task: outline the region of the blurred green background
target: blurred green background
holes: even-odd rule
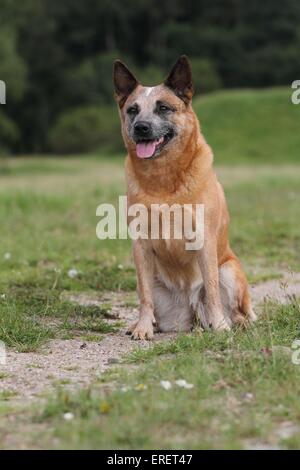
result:
[[[300,4],[298,0],[264,0],[211,0],[68,0],[0,0],[0,79],[7,83],[7,105],[0,105],[0,154],[71,154],[101,151],[118,154],[123,148],[119,128],[118,115],[114,105],[111,78],[112,63],[115,58],[121,58],[129,65],[144,84],[152,85],[160,82],[176,59],[182,53],[189,55],[193,67],[196,92],[208,96],[195,102],[196,111],[205,124],[204,129],[211,144],[224,150],[235,161],[239,159],[281,158],[282,147],[286,144],[289,157],[294,161],[299,145],[295,117],[300,115],[290,101],[290,86],[292,81],[300,77]],[[241,89],[277,87],[264,94]],[[268,156],[262,155],[261,144],[265,136],[269,145]],[[239,92],[225,91],[215,93],[221,89],[239,88]]]

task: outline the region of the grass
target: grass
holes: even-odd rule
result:
[[[61,296],[61,290],[57,287],[54,289],[50,289],[45,286],[40,286],[35,284],[23,285],[11,283],[8,287],[8,293],[5,298],[0,304],[0,338],[8,346],[14,347],[20,352],[36,351],[45,341],[55,337],[64,337],[67,330],[69,339],[75,335],[79,335],[93,333],[111,333],[117,331],[121,322],[108,323],[105,318],[109,318],[108,309],[95,306],[89,306],[79,305],[73,302],[65,300]]]
[[[212,333],[180,335],[174,340],[164,343],[158,343],[151,348],[146,350],[137,349],[127,357],[127,361],[131,363],[144,363],[158,356],[169,354],[176,354],[193,352],[195,349],[200,352],[211,351],[233,354],[242,351],[259,351],[277,346],[283,346],[290,347],[294,339],[300,335],[300,326],[298,320],[300,309],[299,302],[295,301],[287,305],[278,305],[274,303],[268,302],[263,305],[263,310],[260,316],[260,321],[255,324],[252,328],[246,330],[240,329],[235,330],[229,337],[225,335],[216,335]]]
[[[196,99],[194,107],[200,119],[203,131],[214,150],[217,164],[239,164],[243,163],[258,164],[273,163],[284,165],[288,162],[298,163],[300,158],[299,154],[300,142],[299,130],[300,114],[300,107],[291,103],[291,88],[273,88],[258,90],[242,90],[222,91]]]
[[[138,350],[128,358],[131,362],[144,364],[132,373],[123,367],[112,372],[98,385],[74,394],[61,389],[55,397],[51,397],[41,411],[37,410],[32,418],[34,422],[46,424],[53,430],[52,437],[60,448],[107,448],[130,449],[142,448],[157,449],[195,449],[241,448],[259,443],[279,444],[290,446],[289,442],[276,438],[281,422],[291,421],[300,425],[300,410],[298,396],[300,389],[300,368],[292,364],[290,346],[293,339],[299,335],[299,306],[296,302],[286,306],[267,305],[259,323],[250,330],[216,335],[211,333],[183,335],[168,343],[160,344],[146,351]],[[194,385],[191,390],[179,388],[174,382],[182,378]],[[72,424],[64,422],[63,415],[68,412],[74,415]],[[160,380],[168,380],[172,385],[171,390],[163,390]],[[300,432],[292,440],[292,448],[300,444]]]
[[[241,448],[258,443],[296,448],[300,446],[300,434],[296,433],[282,442],[277,432],[282,422],[289,421],[300,426],[299,389],[299,367],[292,364],[290,346],[299,336],[299,305],[294,298],[288,305],[264,304],[260,321],[253,328],[218,335],[196,331],[146,349],[136,348],[121,364],[115,365],[90,388],[73,393],[66,391],[64,378],[59,379],[57,396],[44,397],[44,404],[22,409],[22,415],[14,408],[12,424],[8,410],[15,398],[11,392],[0,393],[0,411],[8,430],[0,432],[0,447],[5,446],[5,437],[12,425],[14,440],[28,446],[68,448]],[[128,292],[122,306],[136,308],[135,289],[136,285],[129,240],[97,240],[95,232],[97,222],[96,209],[101,202],[117,203],[119,194],[125,194],[122,157],[83,156],[75,158],[10,158],[0,162],[0,210],[1,232],[0,263],[0,340],[20,352],[38,351],[50,338],[65,339],[78,336],[84,341],[101,341],[106,335],[115,333],[121,325],[111,315],[112,304],[107,301],[106,292]],[[256,282],[279,278],[284,270],[300,271],[300,222],[299,201],[300,195],[299,134],[296,130],[300,109],[290,104],[288,89],[223,92],[196,99],[195,107],[203,123],[203,130],[215,150],[218,176],[224,186],[231,214],[231,243],[244,265],[250,280]],[[75,304],[71,298],[80,295],[100,299],[101,306]],[[190,390],[179,388],[174,382],[181,377],[195,386]],[[160,380],[168,380],[173,384],[171,390],[163,390]],[[75,418],[67,423],[62,416],[71,411]],[[6,373],[0,369],[0,380],[5,381]],[[23,436],[24,423],[30,431]],[[77,273],[70,277],[70,269]]]

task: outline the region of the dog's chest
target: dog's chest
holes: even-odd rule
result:
[[[200,271],[197,252],[193,251],[187,251],[185,248],[185,244],[184,240],[151,240],[151,244],[155,261],[156,275],[159,280],[170,289],[185,289],[189,290],[200,284],[201,280],[201,273]]]

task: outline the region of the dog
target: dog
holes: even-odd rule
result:
[[[164,203],[169,205],[204,204],[204,242],[200,249],[191,251],[185,248],[185,239],[133,239],[133,256],[137,273],[137,285],[140,304],[138,321],[128,330],[133,339],[152,340],[155,326],[160,332],[179,331],[190,331],[198,320],[203,328],[220,331],[228,330],[235,324],[246,325],[257,318],[251,304],[246,276],[237,257],[231,249],[228,238],[229,217],[224,193],[213,169],[213,153],[201,132],[199,122],[192,108],[193,87],[191,67],[187,56],[180,56],[165,81],[155,87],[144,87],[121,60],[114,61],[113,75],[115,98],[118,105],[123,139],[128,152],[125,164],[128,204],[143,204],[150,211],[151,205]]]

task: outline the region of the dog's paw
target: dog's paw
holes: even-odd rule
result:
[[[256,315],[252,309],[248,310],[250,311],[244,312],[238,311],[232,316],[232,320],[235,326],[241,327],[242,328],[246,328],[250,326],[251,324],[257,320],[257,316]]]
[[[226,331],[230,331],[231,329],[230,325],[227,322],[224,316],[215,319],[211,322],[209,323],[209,327],[215,331],[219,332]]]
[[[215,329],[217,332],[226,331],[230,331],[231,329],[231,328],[227,322],[225,321],[227,320],[224,320],[218,324],[217,325],[215,328]]]
[[[136,322],[134,323],[127,328],[129,329],[127,329],[125,334],[127,335],[131,335],[130,336],[134,333],[133,332],[135,329],[138,323],[139,322]]]
[[[153,338],[154,332],[152,321],[150,318],[145,318],[141,319],[129,329],[131,336],[133,340],[150,340]]]

